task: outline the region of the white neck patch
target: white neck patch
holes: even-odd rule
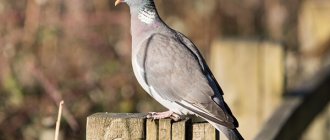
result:
[[[143,22],[147,24],[150,24],[155,20],[156,16],[156,12],[153,10],[149,10],[146,8],[142,8],[144,9],[141,9],[138,15],[138,19]]]

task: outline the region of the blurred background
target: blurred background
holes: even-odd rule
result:
[[[85,139],[86,117],[97,112],[138,112],[161,111],[166,110],[150,97],[138,84],[133,74],[131,63],[130,17],[128,8],[125,4],[114,7],[115,0],[0,0],[0,139],[7,140],[23,139],[28,140],[44,140],[53,138],[59,102],[64,99],[65,104],[61,126],[61,137],[66,140],[77,139]],[[330,64],[329,58],[330,40],[330,0],[324,0],[155,0],[160,16],[172,27],[188,36],[198,47],[209,64],[225,93],[225,98],[240,123],[239,129],[248,140],[254,138],[267,120],[281,103],[282,98],[286,91],[296,88],[300,83],[311,77],[317,76],[317,72]],[[308,128],[302,139],[325,140],[330,138],[330,110],[328,106]]]

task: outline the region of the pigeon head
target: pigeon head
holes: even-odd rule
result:
[[[125,3],[129,6],[132,18],[133,18],[132,22],[139,21],[140,21],[148,25],[152,24],[153,23],[159,19],[158,13],[157,13],[155,5],[153,0],[116,0],[115,5],[117,5],[121,3]],[[137,19],[139,20],[136,20]]]
[[[154,5],[154,4],[153,0],[116,0],[115,5],[115,6],[121,3],[125,3],[131,8],[141,8],[147,5]]]

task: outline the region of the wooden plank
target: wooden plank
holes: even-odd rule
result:
[[[259,55],[259,43],[255,41],[240,40],[232,39],[228,39],[224,40],[219,40],[213,43],[211,49],[211,53],[210,66],[217,80],[222,88],[224,92],[224,96],[225,100],[229,105],[231,109],[234,114],[239,120],[240,126],[239,130],[243,136],[247,139],[252,139],[257,132],[260,128],[260,122],[261,118],[259,102],[260,92],[260,74]]]
[[[147,119],[146,126],[146,131],[147,131],[146,135],[146,139],[149,140],[158,140],[159,138],[158,129],[159,131],[158,126],[158,120]]]
[[[193,130],[191,131],[193,131],[192,136],[192,140],[204,140],[205,135],[204,130],[204,124],[202,123],[196,123],[198,124],[193,124],[192,127]]]
[[[159,139],[164,140],[171,140],[172,125],[171,122],[173,120],[169,119],[162,119],[160,120],[159,121]]]
[[[225,100],[229,105],[240,124],[239,130],[246,139],[253,139],[257,133],[261,128],[261,124],[267,119],[280,103],[282,98],[282,94],[284,89],[284,51],[282,46],[277,43],[257,40],[227,39],[216,40],[212,45],[211,52],[210,67],[223,90]]]
[[[211,124],[207,123],[196,123],[192,124],[192,140],[218,140],[219,138],[218,133],[217,135],[217,131]]]
[[[261,77],[260,84],[260,100],[259,100],[261,108],[261,124],[263,124],[265,120],[267,120],[276,108],[280,105],[282,98],[282,97],[284,90],[285,64],[284,55],[285,55],[283,47],[280,44],[271,42],[262,42],[259,47],[260,51],[259,58],[261,62],[260,63],[260,79]]]
[[[205,135],[205,140],[219,140],[219,134],[218,132],[212,125],[208,123],[204,123]],[[221,138],[226,138],[225,136]]]
[[[188,118],[177,122],[173,122],[172,127],[172,140],[186,140],[187,138],[188,133],[186,128],[187,128],[190,122]]]
[[[135,114],[125,113],[116,113],[118,114],[110,113],[97,113],[92,115],[87,118],[86,135],[86,139],[89,140],[103,140],[124,139],[133,139],[131,140],[144,139],[145,137],[145,115],[147,114],[139,113]]]

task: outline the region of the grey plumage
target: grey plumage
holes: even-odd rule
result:
[[[222,132],[231,140],[238,140],[243,139],[237,130],[238,122],[231,112],[229,108],[222,97],[223,93],[221,89],[202,56],[194,44],[186,37],[182,34],[168,27],[159,17],[154,4],[153,0],[117,0],[116,5],[120,2],[125,2],[129,5],[131,14],[132,53],[132,60],[134,73],[142,87],[155,99],[174,113],[181,115],[193,114],[201,117],[205,119]]]

